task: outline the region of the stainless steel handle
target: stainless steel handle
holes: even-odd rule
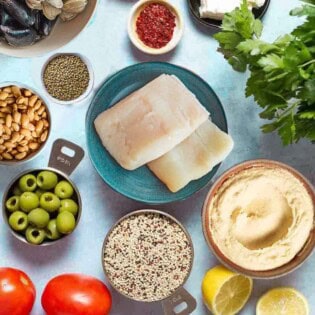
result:
[[[164,315],[188,315],[190,314],[196,309],[197,303],[194,297],[189,293],[182,287],[181,287],[171,296],[163,301],[162,302],[163,309],[164,311]],[[175,308],[181,304],[186,303],[186,308],[179,312],[175,312]]]
[[[83,158],[84,156],[84,150],[79,146],[71,142],[64,139],[57,139],[53,144],[48,166],[59,170],[68,175],[70,175],[74,170]],[[72,150],[75,154],[71,157],[62,152],[63,147]]]

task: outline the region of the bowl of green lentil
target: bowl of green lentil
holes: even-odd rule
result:
[[[42,69],[41,78],[42,84],[47,96],[52,101],[64,105],[72,105],[77,104],[86,99],[92,90],[94,83],[94,75],[92,66],[89,60],[83,55],[76,53],[63,53],[59,54],[55,54],[50,57],[44,65]]]

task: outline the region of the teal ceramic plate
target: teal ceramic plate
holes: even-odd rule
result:
[[[218,169],[219,165],[215,167],[212,171],[200,179],[192,182],[177,193],[170,192],[162,182],[154,176],[146,166],[144,166],[133,171],[128,171],[122,168],[110,155],[102,145],[94,127],[94,120],[99,114],[119,101],[128,95],[146,84],[163,73],[176,75],[180,79],[181,79],[188,89],[196,95],[199,100],[207,109],[210,112],[212,120],[219,128],[227,132],[227,124],[225,114],[222,106],[217,96],[208,84],[195,74],[183,68],[167,63],[151,62],[134,65],[121,70],[110,77],[104,82],[95,96],[88,110],[86,121],[87,144],[90,157],[95,168],[104,181],[116,191],[132,199],[146,203],[153,204],[160,204],[172,202],[184,199],[190,196],[205,186],[215,174]]]

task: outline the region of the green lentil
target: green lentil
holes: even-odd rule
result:
[[[74,100],[81,96],[86,90],[89,84],[90,79],[89,72],[87,66],[80,57],[73,55],[60,55],[50,61],[46,67],[43,76],[44,84],[49,94],[55,98],[62,101],[69,101]]]

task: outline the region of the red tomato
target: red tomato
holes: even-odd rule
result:
[[[36,293],[34,285],[31,280],[24,272],[17,269],[9,268],[0,268],[0,315],[29,315],[31,311],[35,301]]]
[[[44,290],[41,301],[44,309],[47,315],[105,315],[109,314],[112,302],[110,293],[104,283],[93,277],[80,274],[64,274],[54,278],[49,281]]]

